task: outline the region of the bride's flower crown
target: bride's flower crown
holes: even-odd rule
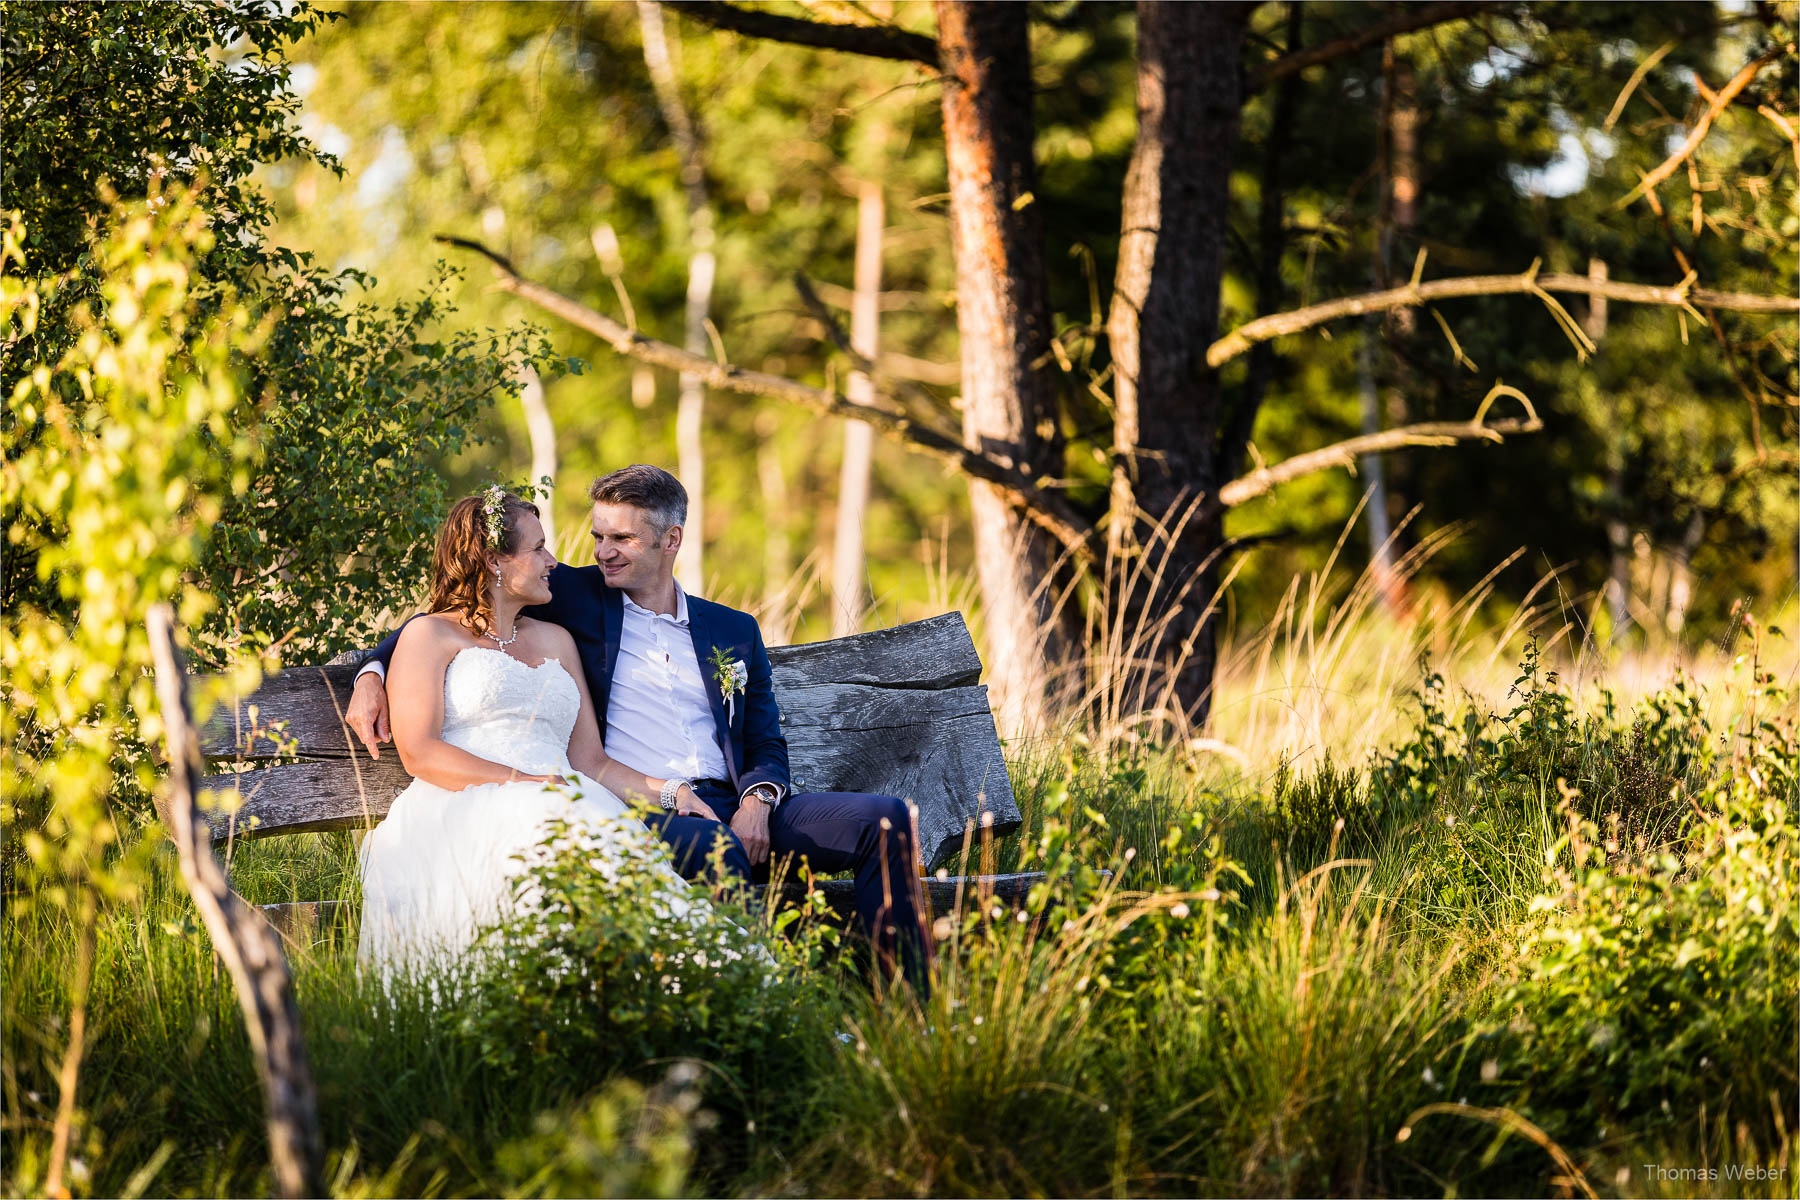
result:
[[[487,543],[492,548],[499,549],[503,548],[505,536],[505,522],[506,492],[496,483],[485,490],[482,506],[482,511]]]

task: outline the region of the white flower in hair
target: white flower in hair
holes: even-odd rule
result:
[[[487,544],[493,548],[500,548],[504,545],[505,531],[505,505],[506,495],[500,485],[491,485],[485,490],[482,508]]]

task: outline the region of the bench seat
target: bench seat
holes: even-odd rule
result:
[[[979,683],[981,663],[962,615],[954,612],[917,622],[818,643],[769,648],[774,690],[789,751],[793,787],[800,791],[857,791],[896,795],[916,805],[926,872],[957,858],[965,847],[1014,831],[1021,822],[984,686]],[[341,718],[365,652],[351,652],[325,665],[292,667],[266,676],[256,691],[222,704],[202,729],[202,748],[216,771],[202,782],[201,804],[217,841],[317,831],[371,828],[384,817],[394,798],[412,781],[392,750],[372,760]],[[946,912],[972,893],[1016,906],[1040,875],[926,878],[926,897],[934,912]],[[263,906],[274,922],[294,932],[322,929],[336,919],[332,901]],[[853,907],[849,881],[827,880],[820,885],[832,910],[845,914]]]

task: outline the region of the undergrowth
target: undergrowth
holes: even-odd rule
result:
[[[1370,754],[1279,759],[1258,772],[1151,745],[1103,748],[1071,736],[1012,764],[1027,825],[1011,839],[971,841],[968,868],[1045,871],[1022,912],[975,902],[935,919],[940,959],[930,1000],[873,985],[815,922],[740,911],[722,926],[673,929],[614,885],[553,858],[537,877],[551,922],[513,931],[497,964],[459,991],[375,984],[354,972],[355,849],[347,834],[234,844],[232,878],[254,902],[338,898],[352,915],[292,958],[338,1195],[1009,1194],[1656,1194],[1673,1190],[1649,1165],[1728,1162],[1750,1172],[1704,1185],[1738,1193],[1790,1194],[1796,1163],[1796,734],[1789,688],[1748,655],[1726,696],[1683,677],[1628,704],[1602,692],[1581,704],[1533,646],[1501,703],[1453,692],[1441,670],[1421,663],[1401,734]],[[106,908],[98,931],[71,1185],[86,1194],[245,1194],[267,1189],[259,1094],[236,1004],[165,853],[138,892]],[[4,920],[6,1194],[39,1187],[55,1107],[75,935],[50,909],[9,902]]]

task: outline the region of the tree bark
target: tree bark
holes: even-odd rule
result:
[[[874,432],[867,423],[852,420],[845,423],[833,558],[832,637],[843,637],[860,631],[866,606],[864,527],[868,503]],[[851,345],[865,359],[873,363],[878,357],[881,263],[885,207],[880,184],[865,181],[858,190],[858,220],[851,327]],[[853,402],[867,405],[874,402],[873,379],[861,370],[851,373],[846,396]]]
[[[1064,467],[1064,441],[1060,421],[1035,174],[1033,101],[1026,5],[941,0],[936,4],[953,251],[957,271],[965,445],[1034,478],[1060,476]],[[1079,660],[1082,635],[1056,584],[1062,548],[1016,511],[1002,490],[976,479],[970,485],[975,548],[987,635],[990,682],[1002,731],[1046,728],[1055,711],[1052,680]]]
[[[1124,188],[1122,232],[1108,336],[1114,366],[1115,432],[1108,565],[1109,621],[1123,623],[1108,643],[1130,647],[1126,662],[1097,664],[1114,680],[1124,681],[1132,708],[1177,709],[1196,725],[1206,720],[1215,656],[1215,623],[1210,613],[1223,527],[1215,506],[1205,504],[1222,484],[1218,382],[1202,356],[1217,330],[1231,159],[1241,98],[1239,63],[1250,5],[1187,4],[1145,0],[1138,5],[1137,103],[1139,130]]]

